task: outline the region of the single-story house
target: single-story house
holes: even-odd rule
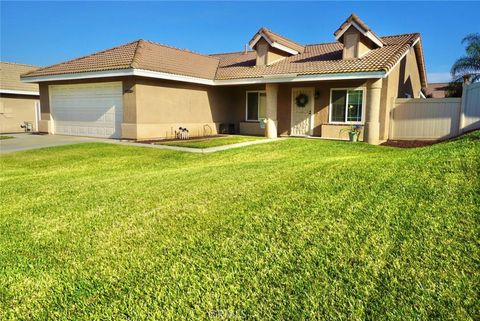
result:
[[[365,141],[375,144],[388,139],[390,112],[394,97],[420,97],[422,87],[426,87],[426,74],[420,35],[416,33],[380,37],[353,13],[334,33],[335,42],[303,45],[264,28],[255,33],[248,45],[253,49],[237,52],[205,55],[144,40],[138,40],[86,56],[33,71],[22,76],[24,82],[39,83],[41,106],[40,130],[51,133],[133,139],[149,139],[173,136],[179,127],[187,127],[192,135],[199,136],[218,133],[224,124],[241,134],[264,135],[269,137],[286,136],[316,136],[328,138],[344,138],[347,134],[339,130],[352,125],[365,125]]]
[[[39,104],[39,86],[34,83],[25,83],[20,80],[20,75],[38,69],[38,67],[29,65],[20,64],[5,62],[0,62],[0,133],[15,133],[25,131],[21,126],[25,122],[30,123],[33,131],[37,130],[39,115],[40,111]]]

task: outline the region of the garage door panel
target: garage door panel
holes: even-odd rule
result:
[[[57,85],[49,87],[53,119],[56,133],[60,134],[114,138],[120,138],[121,123],[123,118],[122,83],[120,82],[110,83],[80,84],[74,85]]]

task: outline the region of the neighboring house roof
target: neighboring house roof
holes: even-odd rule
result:
[[[0,62],[0,93],[20,94],[35,95],[39,95],[39,91],[38,84],[30,83],[25,83],[20,80],[20,75],[29,72],[40,67],[29,65],[6,62]]]
[[[137,69],[169,73],[187,76],[209,79],[213,80],[218,66],[219,60],[215,58],[168,46],[141,39],[132,42],[72,60],[32,71],[22,76],[27,77],[73,73],[128,69],[132,68]]]
[[[374,33],[368,25],[359,18],[356,14],[351,14],[346,20],[337,30],[334,35],[338,41],[345,31],[352,26],[354,27],[380,47],[387,44],[383,40]]]
[[[445,98],[446,96],[446,92],[448,91],[449,83],[429,83],[427,87],[425,89],[425,95],[429,98]]]
[[[252,41],[260,35],[284,46],[299,49],[298,53],[269,65],[256,66],[256,53],[252,51],[204,55],[143,40],[139,40],[69,61],[36,70],[22,76],[24,80],[33,82],[63,79],[73,79],[133,75],[210,84],[226,84],[276,81],[280,79],[310,80],[321,77],[330,79],[363,78],[368,77],[372,78],[385,77],[388,73],[413,46],[416,54],[422,86],[426,86],[425,64],[421,47],[420,37],[418,33],[381,37],[382,46],[371,50],[361,58],[349,59],[342,59],[343,44],[340,42],[317,44],[302,46],[265,28],[261,28]],[[357,16],[353,15],[348,19],[364,28],[370,30]],[[67,75],[62,78],[54,75]]]
[[[286,47],[286,49],[290,49],[295,52],[291,52],[295,54],[299,53],[303,53],[305,47],[283,36],[271,31],[263,26],[258,32],[254,35],[249,43],[250,47],[253,48],[258,41],[262,38],[266,39],[272,46],[278,49],[286,51],[281,47]],[[276,45],[279,44],[280,46]]]

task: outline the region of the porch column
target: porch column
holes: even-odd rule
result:
[[[382,83],[383,79],[374,79],[369,82],[367,89],[367,100],[366,117],[367,119],[365,133],[366,136],[365,139],[369,144],[378,145],[379,143],[379,131],[380,125],[379,120]]]
[[[268,138],[277,138],[277,104],[278,84],[266,84],[266,125],[265,136]]]

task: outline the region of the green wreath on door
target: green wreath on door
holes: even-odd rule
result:
[[[295,98],[296,104],[299,107],[304,107],[308,104],[309,100],[309,97],[305,94],[301,93]]]

